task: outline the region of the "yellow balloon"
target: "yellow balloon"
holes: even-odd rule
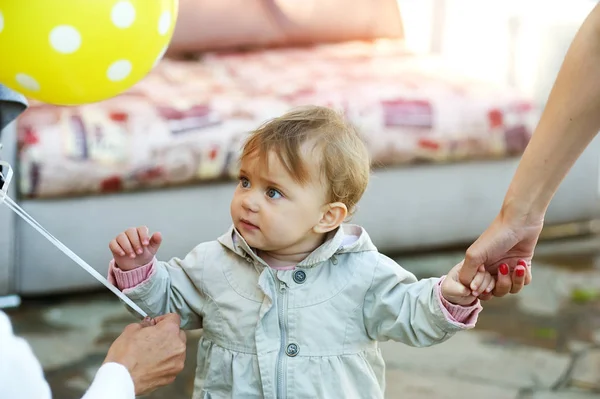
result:
[[[147,75],[164,54],[171,39],[177,18],[178,0],[0,0],[0,82],[30,98],[57,105],[73,105],[96,102],[113,97],[125,91]]]

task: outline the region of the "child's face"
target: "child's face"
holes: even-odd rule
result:
[[[268,154],[268,168],[264,168],[262,160],[257,156],[249,156],[241,161],[240,180],[231,203],[231,214],[234,225],[251,247],[261,250],[283,254],[292,254],[311,251],[318,246],[322,237],[315,229],[323,217],[327,208],[327,190],[319,177],[318,162],[307,162],[311,174],[309,182],[303,185],[295,181],[288,173],[276,154],[272,152]]]

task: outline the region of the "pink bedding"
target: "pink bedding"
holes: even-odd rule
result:
[[[312,47],[275,49],[242,53],[210,53],[195,61],[163,60],[152,73],[127,93],[104,102],[76,107],[62,107],[34,104],[18,121],[21,196],[41,198],[95,194],[188,184],[235,177],[240,143],[247,133],[269,118],[281,114],[291,107],[304,104],[318,104],[340,108],[360,128],[371,151],[374,167],[401,166],[426,162],[447,162],[508,157],[523,153],[538,115],[528,99],[511,90],[468,79],[444,67],[442,59],[408,54],[399,40],[382,39],[372,42],[350,42]]]

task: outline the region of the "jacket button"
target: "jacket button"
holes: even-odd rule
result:
[[[295,357],[299,352],[299,348],[297,344],[291,343],[293,344],[289,344],[286,349],[286,354],[290,357]]]
[[[298,284],[303,284],[306,280],[306,273],[302,270],[296,270],[293,274],[293,280]]]

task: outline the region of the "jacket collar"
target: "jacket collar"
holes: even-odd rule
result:
[[[357,225],[345,224],[328,234],[326,241],[296,266],[302,268],[311,268],[333,257],[337,254],[348,253],[355,253],[367,251],[376,251],[377,249],[364,229]],[[261,268],[268,266],[247,243],[239,232],[232,225],[225,234],[217,239],[224,246],[240,256],[252,261]],[[349,236],[356,239],[348,240]]]

